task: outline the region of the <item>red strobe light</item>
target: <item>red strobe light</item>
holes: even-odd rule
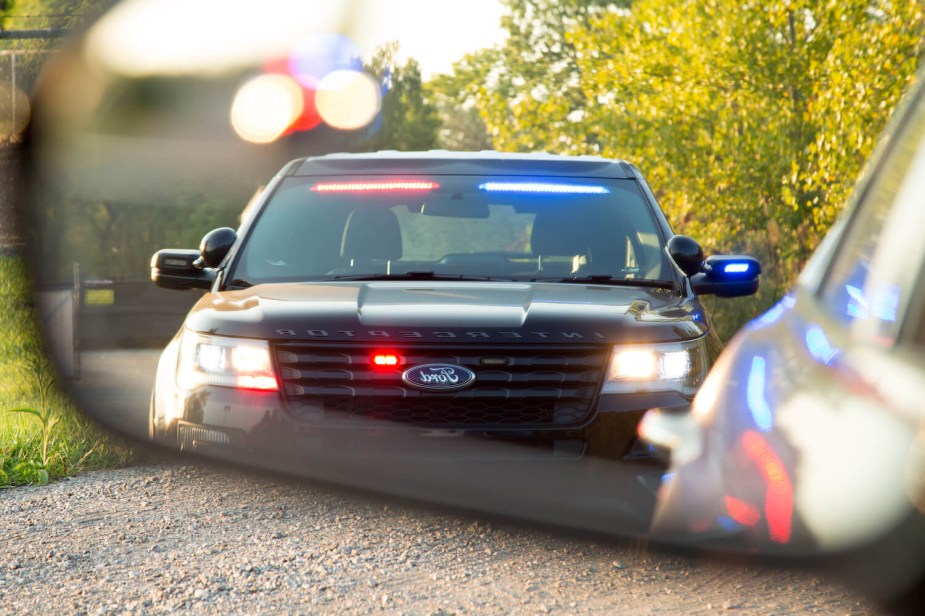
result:
[[[372,356],[372,365],[379,367],[391,367],[399,365],[399,355],[392,353],[377,353]]]

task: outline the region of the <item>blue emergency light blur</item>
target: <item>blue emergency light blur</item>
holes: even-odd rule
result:
[[[590,195],[598,195],[609,194],[609,190],[606,186],[596,185],[563,183],[543,182],[487,182],[479,185],[479,189],[486,192],[521,193],[531,194]]]
[[[705,260],[704,271],[710,279],[717,281],[733,282],[746,280],[760,274],[761,270],[760,263],[752,257],[741,255],[714,255]]]
[[[729,263],[724,266],[723,272],[727,274],[746,273],[749,269],[749,263]]]

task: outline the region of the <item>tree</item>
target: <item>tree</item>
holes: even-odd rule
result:
[[[495,147],[500,150],[567,151],[569,142],[583,140],[582,135],[574,130],[577,121],[585,114],[587,101],[580,88],[580,73],[575,47],[568,36],[570,32],[579,28],[593,17],[629,5],[630,0],[506,0],[507,12],[502,19],[502,25],[509,33],[504,45],[469,54],[454,65],[453,75],[437,77],[433,86],[449,99],[455,97],[457,115],[474,106],[486,125]]]
[[[631,159],[644,168],[669,216],[681,230],[702,239],[708,251],[747,251],[761,257],[766,266],[760,298],[743,302],[747,309],[732,319],[738,322],[768,305],[790,285],[842,206],[884,123],[913,78],[923,50],[925,19],[920,2],[784,0],[744,5],[734,0],[637,0],[630,14],[604,13],[569,35],[578,52],[582,89],[591,110],[579,125],[589,137],[584,151]]]
[[[481,87],[487,80],[489,74],[497,62],[496,50],[485,49],[465,56],[454,64],[453,74],[447,75],[437,75],[426,84],[429,95],[436,103],[441,119],[441,128],[439,134],[440,146],[446,149],[474,151],[493,148],[493,142],[484,119],[484,114],[479,103],[485,101],[479,96],[488,92]]]
[[[774,266],[784,268],[783,284],[788,284],[831,221],[869,153],[877,133],[913,77],[923,49],[923,7],[917,2],[885,4],[863,0],[834,3],[818,0],[768,2],[759,7],[728,0],[693,2],[682,0],[638,0],[630,14],[607,13],[572,33],[571,40],[578,50],[583,94],[596,105],[580,125],[592,137],[585,149],[638,160],[662,191],[662,201],[673,218],[706,239],[710,248],[718,247],[720,238],[764,254]]]
[[[428,98],[423,85],[419,63],[411,58],[400,66],[396,59],[398,48],[397,42],[379,48],[365,68],[383,85],[382,105],[379,118],[367,129],[350,138],[347,148],[354,151],[373,151],[385,149],[406,150],[429,150],[437,147],[440,119],[436,107]]]
[[[635,0],[629,8],[603,2],[508,0],[510,11],[504,22],[511,36],[502,47],[469,55],[455,66],[457,85],[474,101],[498,150],[536,150],[626,158],[642,167],[676,230],[696,236],[708,251],[746,251],[757,255],[766,263],[762,294],[738,319],[768,305],[790,284],[842,206],[884,123],[913,78],[923,52],[925,21],[922,2],[867,0],[775,0],[748,4],[735,0]]]

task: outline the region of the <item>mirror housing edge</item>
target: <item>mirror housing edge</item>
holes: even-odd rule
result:
[[[202,239],[199,247],[199,251],[201,259],[200,266],[207,268],[217,268],[225,257],[237,239],[237,235],[235,230],[228,227],[221,227],[208,232]]]
[[[674,235],[668,240],[666,248],[669,255],[678,268],[688,277],[692,277],[701,272],[704,264],[704,257],[702,247],[692,238],[685,235]]]

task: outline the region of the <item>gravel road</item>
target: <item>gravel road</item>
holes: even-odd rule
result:
[[[571,537],[443,511],[420,509],[362,494],[335,492],[325,487],[209,466],[191,466],[173,460],[116,470],[90,472],[44,487],[23,487],[0,491],[0,614],[118,614],[307,613],[484,614],[685,613],[696,614],[868,614],[877,612],[875,605],[833,582],[792,571],[737,568],[651,553],[642,548]]]

